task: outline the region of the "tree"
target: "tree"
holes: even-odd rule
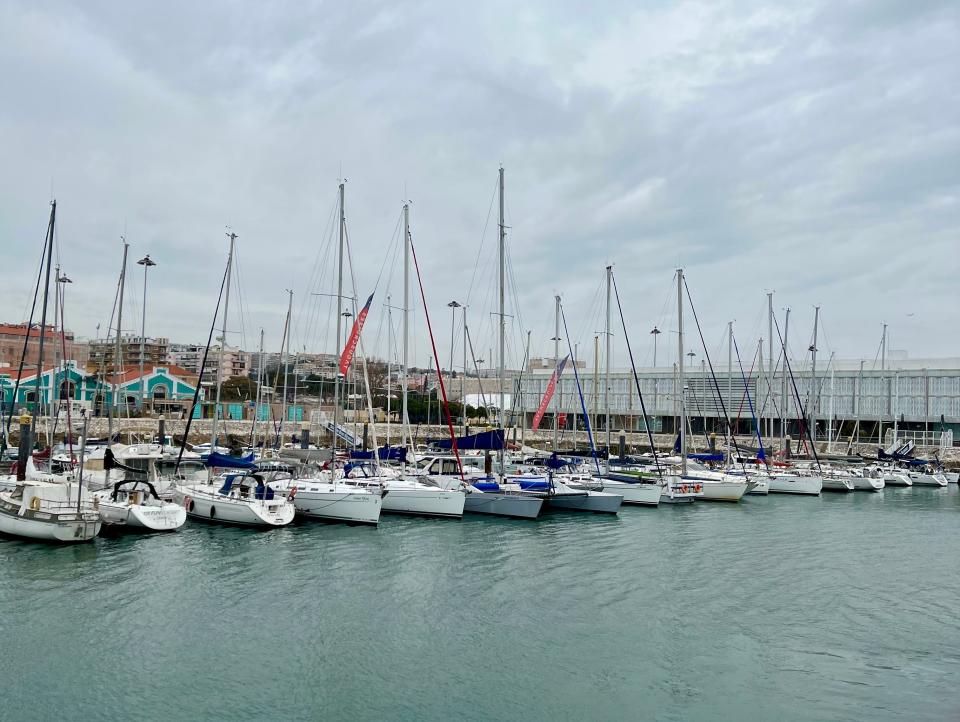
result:
[[[253,380],[247,377],[241,376],[235,376],[229,378],[222,383],[220,389],[220,396],[222,401],[251,401],[256,399],[257,393],[257,383]]]

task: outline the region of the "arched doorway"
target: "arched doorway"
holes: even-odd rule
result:
[[[74,382],[68,379],[64,379],[60,385],[58,398],[61,400],[70,400],[75,398],[76,386]]]

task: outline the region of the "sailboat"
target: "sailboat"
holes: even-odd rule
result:
[[[14,489],[0,492],[0,533],[28,539],[55,542],[75,542],[92,540],[100,531],[100,518],[87,491],[82,488],[82,477],[75,483],[52,483],[25,479],[26,469],[18,467]],[[26,437],[19,440],[21,459],[25,459],[33,449],[33,430],[40,411],[40,379],[42,375],[50,279],[56,223],[56,200],[52,201],[44,245],[45,271],[42,264],[40,273],[44,275],[41,321],[39,337],[37,371],[33,402],[33,416],[22,420],[21,427],[26,433]]]
[[[206,481],[195,480],[178,484],[173,489],[173,500],[184,508],[188,517],[218,523],[263,527],[283,526],[292,522],[296,511],[289,495],[279,495],[265,484],[264,479],[251,461],[224,456],[212,451],[205,462],[209,469]],[[217,380],[216,404],[211,434],[211,446],[216,448],[224,348],[226,344],[231,275],[236,235],[231,231],[228,259],[221,294],[224,299],[224,307]],[[202,377],[219,310],[220,300],[219,296],[200,371]],[[180,451],[182,455],[201,388],[198,383]],[[218,478],[213,476],[212,471],[215,467],[240,469],[244,473],[227,473]]]
[[[276,467],[270,477],[269,487],[275,491],[290,496],[299,516],[313,520],[359,524],[376,525],[379,521],[382,508],[382,495],[379,489],[364,488],[348,484],[336,466],[337,433],[333,433],[330,455],[331,469],[319,472],[309,466],[310,457],[319,454],[307,449],[302,455],[308,457],[296,472],[291,468]],[[337,307],[337,346],[339,350],[341,339],[343,260],[345,236],[344,183],[339,184],[340,235]],[[290,292],[284,331],[282,363],[285,369],[289,358],[289,346],[292,333],[292,292]],[[333,431],[340,428],[339,418],[341,393],[340,374],[335,381]],[[284,377],[281,419],[287,417],[287,376],[285,372]],[[287,456],[289,452],[283,449],[282,455]]]

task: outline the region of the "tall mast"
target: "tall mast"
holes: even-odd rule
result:
[[[817,385],[816,370],[817,348],[818,332],[819,306],[815,306],[815,315],[813,341],[811,348],[811,381],[810,420],[809,438],[811,445],[815,444],[816,434],[816,416],[817,406],[819,402],[819,395]]]
[[[402,375],[403,382],[402,393],[402,411],[403,445],[406,446],[408,442],[408,378],[409,322],[409,256],[410,242],[409,219],[409,203],[404,203],[403,208],[404,239],[403,296],[403,322]]]
[[[606,340],[605,357],[604,392],[605,421],[606,435],[606,445],[609,465],[609,457],[611,446],[611,434],[609,394],[610,390],[611,344],[610,318],[611,308],[611,291],[612,265],[606,266],[606,308],[605,331]]]
[[[387,373],[387,396],[386,403],[387,407],[386,430],[386,445],[388,449],[390,445],[391,423],[392,403],[391,405],[392,385],[392,344],[393,340],[392,335],[392,316],[391,297],[388,293],[387,298],[388,330],[387,349],[388,362]]]
[[[732,354],[733,340],[732,321],[728,321],[728,326],[728,375],[727,393],[728,399],[726,403],[730,405],[731,413],[733,406],[733,395],[732,384],[733,380],[732,365]],[[728,446],[727,463],[729,466],[729,448],[733,446],[734,431],[732,425],[733,419],[728,424]]]
[[[781,453],[785,453],[787,413],[787,375],[788,339],[790,308],[785,309],[785,317],[784,332],[782,341],[783,361],[783,365],[781,373],[781,415],[780,444]]]
[[[526,415],[521,403],[521,446],[525,446]],[[527,330],[527,337],[525,353],[526,364],[529,364],[530,343],[531,337],[531,330]],[[518,382],[517,389],[520,395],[522,395],[520,384]],[[530,366],[526,366],[521,373],[525,373]]]
[[[461,376],[461,400],[462,434],[466,435],[467,419],[465,389],[465,380],[467,373],[467,353],[468,337],[466,317],[466,305],[462,305],[463,323],[463,372]]]
[[[774,417],[773,404],[772,387],[775,370],[775,361],[773,353],[773,292],[768,292],[768,369],[766,395],[763,402],[768,409],[768,427],[767,432],[768,438],[772,438],[773,434],[773,415]]]
[[[337,308],[336,331],[336,344],[335,349],[338,355],[341,351],[343,310],[342,306],[343,296],[343,265],[345,234],[345,212],[344,207],[345,185],[342,181],[339,185],[339,228],[338,265]],[[335,373],[334,396],[332,449],[333,451],[333,461],[335,461],[340,418],[340,396],[341,384],[339,367]]]
[[[555,298],[555,324],[554,349],[555,373],[559,368],[559,357],[560,323],[559,319],[560,315],[560,297],[558,294]],[[553,431],[553,451],[558,451],[559,412],[559,400],[554,406]],[[560,380],[558,375],[557,382],[557,386],[560,387]]]
[[[678,327],[678,391],[680,402],[680,429],[681,475],[687,475],[687,450],[686,427],[686,410],[684,366],[683,304],[682,300],[683,278],[683,268],[677,269]]]
[[[281,350],[281,363],[283,370],[283,376],[281,410],[278,439],[278,445],[282,448],[283,442],[284,425],[287,417],[288,368],[289,364],[289,350],[291,330],[293,290],[287,290],[288,296],[288,308],[285,320],[284,331]]]
[[[118,301],[117,331],[115,345],[113,371],[112,398],[111,408],[116,408],[119,414],[119,389],[118,378],[122,365],[122,344],[121,340],[122,330],[122,314],[124,295],[127,260],[129,245],[123,237],[123,252]],[[112,444],[113,439],[112,416],[108,416],[108,435]]]
[[[257,443],[257,424],[259,417],[262,396],[261,392],[263,380],[264,352],[264,331],[261,327],[260,336],[257,375],[257,389],[255,397],[254,416],[252,439],[252,445],[255,447]]]
[[[883,397],[879,406],[878,417],[878,446],[883,448],[882,426],[884,414],[889,412],[889,394],[886,376],[885,373],[886,367],[887,325],[888,324],[884,323],[881,345],[881,393]]]
[[[221,396],[221,388],[223,381],[224,353],[227,340],[227,333],[228,313],[232,272],[232,265],[237,234],[231,231],[228,235],[230,242],[228,257],[223,319],[222,323],[216,383],[215,403],[211,437],[211,451],[215,453],[217,444],[217,433]]]
[[[504,436],[504,442],[499,450],[499,475],[502,483],[504,472],[504,450],[506,439],[505,427],[506,423],[505,400],[504,388],[505,382],[505,242],[506,232],[504,214],[504,169],[501,164],[499,171],[499,322],[499,346],[498,369],[500,421],[500,426]]]
[[[33,424],[31,428],[35,431],[40,408],[40,401],[41,383],[43,372],[43,364],[44,342],[46,334],[46,325],[49,289],[55,231],[56,202],[54,199],[51,203],[51,209],[48,227],[44,289],[41,317],[36,380],[34,389],[33,416]],[[29,439],[28,450],[29,451],[37,432],[33,431],[33,438]],[[27,333],[29,338],[29,327]]]

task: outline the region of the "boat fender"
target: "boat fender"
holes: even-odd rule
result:
[[[215,506],[211,506],[209,514],[210,519],[215,519],[216,517],[216,513]]]
[[[195,506],[194,502],[191,497],[188,495],[184,497],[184,507],[187,512],[193,512]]]
[[[387,489],[381,489],[381,499],[385,498],[389,492],[388,491]]]
[[[293,486],[290,490],[288,494],[288,501],[293,501],[296,495],[297,491],[297,487]]]

